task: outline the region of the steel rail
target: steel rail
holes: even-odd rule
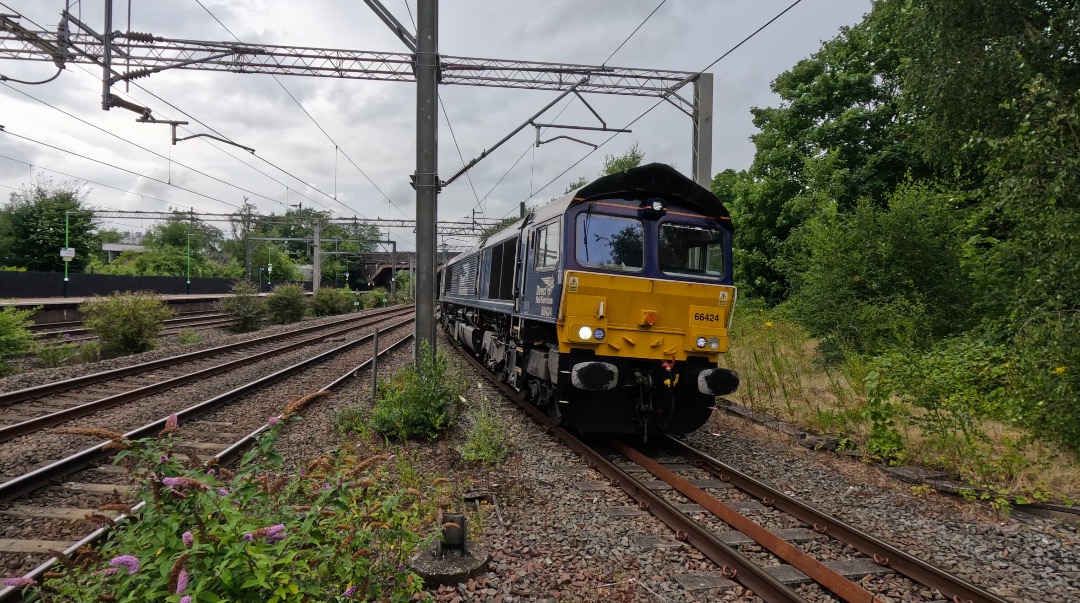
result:
[[[131,401],[222,373],[309,345],[323,339],[365,327],[407,313],[403,310],[395,314],[372,317],[365,321],[332,331],[290,343],[254,354],[138,388],[30,419],[8,426],[0,427],[0,443],[6,442],[16,437],[28,434]]]
[[[604,441],[607,446],[642,467],[649,473],[659,478],[679,492],[740,532],[748,536],[764,548],[801,571],[816,582],[849,603],[879,603],[881,599],[826,565],[722,502],[669,469],[630,446],[608,436]]]
[[[675,531],[677,537],[690,543],[721,568],[723,573],[769,603],[779,601],[806,603],[804,598],[717,538],[710,532],[679,511],[670,503],[565,429],[554,424],[547,415],[523,399],[516,390],[496,379],[480,362],[463,350],[463,356],[501,391],[513,400],[534,419],[586,460],[590,468],[594,468],[607,477],[612,485],[619,488],[639,503],[639,505]]]
[[[404,308],[394,307],[359,316],[351,315],[342,319],[274,335],[270,335],[224,345],[120,368],[31,387],[0,394],[0,407],[48,394],[58,393],[73,388],[96,383],[194,360],[232,350],[276,340],[283,339],[333,326],[337,324],[398,312]]]
[[[948,573],[784,493],[677,439],[666,436],[663,442],[677,453],[692,461],[695,465],[730,483],[735,487],[759,499],[765,504],[780,510],[842,542],[847,543],[881,564],[925,586],[938,590],[950,600],[959,603],[1006,603],[1003,599],[957,576]]]
[[[163,324],[161,334],[172,334],[185,329],[200,329],[209,327],[230,325],[235,321],[231,318],[217,319],[210,317],[205,317],[200,319],[188,319],[182,323],[169,325]],[[43,332],[38,334],[43,342],[60,340],[73,343],[95,340],[98,336],[90,334],[90,330],[86,328],[77,328],[68,330]],[[63,339],[66,334],[67,339]]]
[[[268,422],[241,438],[204,463],[204,466],[227,465],[235,461],[256,442],[259,436],[270,428]],[[126,513],[115,517],[112,524],[100,527],[62,551],[65,556],[72,557],[82,547],[95,544],[105,536],[112,527],[127,521],[137,521],[140,510],[145,506],[145,502],[139,502]],[[368,359],[317,391],[330,391],[352,378],[355,372],[369,367],[374,360]],[[41,582],[45,573],[57,563],[57,559],[52,557],[23,576]],[[10,601],[14,603],[22,601],[21,591],[13,587],[4,587],[0,592],[0,601]],[[408,334],[375,354],[380,357],[386,355],[412,340],[413,334]]]
[[[65,329],[75,330],[80,328],[84,324],[82,320],[77,320],[73,321],[66,321],[47,323],[37,323],[30,326],[29,330],[45,335],[55,332],[64,332]],[[200,318],[209,318],[215,316],[226,316],[223,314],[212,310],[204,311],[186,312],[162,321],[163,325],[176,321],[193,320]]]
[[[111,441],[104,441],[96,445],[0,484],[0,502],[6,502],[46,485],[53,480],[65,476],[109,455],[109,451],[104,449]],[[256,391],[266,385],[373,338],[369,334],[260,378],[174,413],[178,419],[186,420],[218,407],[240,396]],[[160,432],[168,418],[166,417],[123,434],[124,439],[135,439],[147,437]],[[384,332],[395,329],[414,321],[413,317],[378,330]]]

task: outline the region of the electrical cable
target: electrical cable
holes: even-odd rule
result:
[[[39,85],[48,83],[56,79],[63,72],[63,68],[58,68],[56,73],[52,76],[44,80],[38,81],[27,81],[14,78],[0,74],[0,82],[5,82],[9,81],[21,84],[30,85]]]
[[[462,163],[465,164],[465,161],[447,112],[440,94],[438,96],[439,104],[451,134],[452,140]],[[480,200],[470,175],[467,171],[465,175],[468,180],[474,196],[474,197],[479,205]]]
[[[600,66],[606,66],[607,64],[617,53],[645,24],[666,2],[668,0],[662,0],[645,18],[604,61]]]

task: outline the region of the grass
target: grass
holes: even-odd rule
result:
[[[743,383],[731,399],[756,411],[771,415],[813,432],[837,435],[857,442],[863,449],[873,450],[887,431],[902,446],[890,460],[919,464],[952,472],[980,491],[991,491],[1020,500],[1056,499],[1069,501],[1080,498],[1080,462],[1075,454],[1061,446],[1036,437],[1023,429],[983,418],[967,418],[963,423],[948,415],[926,411],[893,396],[872,405],[866,383],[876,378],[869,360],[854,355],[838,367],[822,361],[815,341],[781,311],[751,306],[735,316],[731,346],[725,362],[739,373]]]

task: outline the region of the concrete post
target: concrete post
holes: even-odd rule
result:
[[[312,292],[317,292],[320,287],[322,262],[321,259],[321,219],[315,217],[313,227],[313,246],[312,250],[313,262],[313,269]]]
[[[694,82],[694,109],[692,163],[692,179],[703,187],[711,190],[712,174],[713,100],[713,73],[701,73]]]
[[[421,348],[426,345],[433,354],[435,347],[435,262],[438,179],[437,150],[437,129],[438,0],[417,0],[417,41],[416,64],[417,94],[417,159],[415,179],[416,193],[416,270],[414,276],[416,290],[415,355],[419,360]]]

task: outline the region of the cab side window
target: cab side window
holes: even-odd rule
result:
[[[559,222],[555,221],[536,229],[533,236],[534,244],[535,271],[550,271],[556,269],[559,262],[560,228]]]

